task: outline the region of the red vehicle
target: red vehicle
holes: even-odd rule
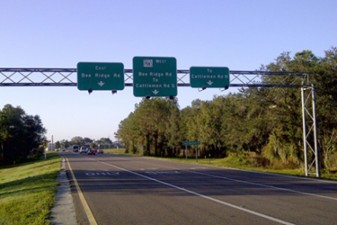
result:
[[[89,149],[87,153],[89,155],[96,155],[96,150],[94,149]]]

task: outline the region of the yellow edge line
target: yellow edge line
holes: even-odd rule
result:
[[[86,200],[76,179],[74,175],[73,171],[69,162],[67,158],[66,157],[67,164],[70,171],[75,184],[75,186],[77,190],[80,200],[83,206],[84,210],[91,225],[97,225],[97,223],[89,206]]]

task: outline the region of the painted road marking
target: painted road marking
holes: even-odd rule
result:
[[[298,191],[291,189],[287,188],[283,188],[271,185],[263,184],[237,179],[230,178],[228,177],[215,175],[192,171],[191,170],[201,169],[205,169],[208,167],[192,167],[188,169],[181,169],[173,167],[170,167],[164,166],[168,169],[172,169],[182,171],[189,173],[192,173],[220,179],[228,180],[240,183],[244,183],[252,185],[264,187],[273,189],[280,190],[287,192],[297,193],[298,194],[310,196],[320,198],[336,201],[337,201],[337,198],[324,195],[316,194],[308,192]],[[231,168],[227,168],[225,169],[242,171],[248,173],[253,173],[266,175],[273,176],[287,177],[289,178],[290,176],[278,174],[270,174],[254,171],[249,171],[241,169]],[[316,180],[317,182],[326,183],[337,183],[334,181],[320,180]],[[300,179],[313,181],[312,180],[312,178],[300,177],[296,177],[296,179]]]
[[[68,167],[70,171],[72,177],[74,181],[75,186],[78,193],[79,197],[84,209],[85,213],[86,214],[89,221],[90,225],[98,225],[89,206],[83,194],[74,174],[70,164],[68,160],[69,159],[66,159]]]
[[[293,190],[294,189],[283,188],[275,186],[263,184],[252,182],[236,179],[220,176],[208,174],[192,171],[185,171],[190,173],[202,175],[210,177],[223,179],[225,180],[234,181],[239,183],[243,183],[247,184],[252,185],[269,188],[283,191],[295,193],[303,195],[306,195],[321,198],[337,201],[337,198],[312,193],[299,191]]]
[[[159,180],[145,175],[140,174],[136,172],[114,165],[104,162],[99,160],[101,163],[121,170],[152,181],[168,186],[187,193],[215,202],[235,209],[263,218],[272,221],[282,224],[287,225],[294,225],[294,224],[277,218],[273,217],[251,210],[232,204],[228,202],[223,201],[204,195],[184,188],[165,182]]]
[[[145,171],[145,173],[155,175],[165,175],[174,174],[178,174],[181,172],[177,171]]]
[[[88,176],[117,176],[121,173],[117,172],[86,172],[85,175]]]

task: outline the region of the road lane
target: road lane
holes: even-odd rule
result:
[[[336,220],[337,202],[335,197],[337,192],[336,183],[332,182],[321,182],[309,179],[295,178],[291,177],[216,168],[138,157],[112,156],[108,155],[100,156],[89,156],[69,154],[67,156],[74,169],[74,173],[89,204],[99,224],[334,224]]]

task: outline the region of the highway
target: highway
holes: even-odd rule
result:
[[[268,225],[275,224],[330,225],[337,224],[337,182],[262,173],[177,162],[143,157],[134,157],[105,154],[93,156],[83,155],[76,153],[68,152],[62,154],[68,162],[68,173],[71,183],[77,218],[79,224],[136,225],[188,225],[208,225],[231,224]]]

